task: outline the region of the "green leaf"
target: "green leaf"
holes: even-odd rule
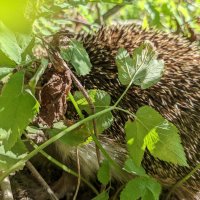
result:
[[[7,139],[7,138],[10,134],[10,129],[8,132],[5,130],[1,128],[0,129],[0,141]]]
[[[111,98],[109,94],[104,91],[100,90],[89,90],[88,93],[95,107],[96,112],[99,112],[106,108],[105,107],[109,106],[111,102]],[[103,131],[111,126],[113,122],[113,117],[111,112],[108,112],[96,118],[96,120],[97,130],[98,134],[102,133]],[[77,91],[74,95],[74,99],[75,99],[78,105],[81,110],[85,110],[89,115],[92,114],[90,107],[87,101],[81,92]],[[93,130],[93,125],[91,121],[90,120],[89,125],[90,130]]]
[[[107,185],[109,183],[110,179],[110,166],[108,161],[106,160],[105,160],[102,162],[97,174],[98,179],[102,184]]]
[[[142,90],[150,87],[159,81],[163,73],[164,66],[164,62],[161,60],[157,60],[157,54],[154,49],[154,47],[150,42],[146,42],[134,50],[132,58],[131,58],[126,50],[121,48],[118,51],[116,58],[116,64],[118,69],[118,73],[120,82],[124,85],[127,85],[131,83],[141,86]]]
[[[11,32],[0,20],[0,51],[5,55],[12,61],[13,61],[18,64],[21,62],[21,55],[22,51],[18,44],[15,36],[13,32]],[[1,56],[0,59],[0,65],[6,65],[11,63],[1,63]]]
[[[109,198],[109,196],[107,192],[105,191],[103,191],[103,192],[99,194],[94,198],[91,200],[108,200]]]
[[[133,77],[136,72],[134,65],[133,60],[129,55],[129,54],[125,49],[121,48],[118,51],[116,58],[116,63],[118,70],[118,74],[120,82],[124,85],[128,85],[131,81],[133,78]]]
[[[126,134],[126,138],[130,155],[136,165],[140,166],[146,147],[154,157],[164,161],[170,162],[176,164],[183,166],[187,166],[187,162],[183,147],[181,143],[181,140],[176,127],[165,119],[156,111],[152,108],[148,106],[143,106],[137,111],[136,116],[136,120],[133,122],[127,122],[125,128]]]
[[[124,168],[122,168],[126,171],[135,175],[143,176],[147,176],[143,167],[141,166],[139,166],[139,167],[135,165],[134,161],[130,158],[129,158],[125,161]]]
[[[24,90],[24,73],[20,72],[17,72],[17,73],[11,76],[9,81],[5,85],[3,88],[2,93],[0,97],[0,128],[10,132],[10,133],[7,140],[3,140],[3,145],[5,145],[5,150],[10,150],[12,146],[13,147],[16,142],[20,137],[23,131],[32,120],[35,115],[38,111],[39,107],[38,103],[36,100],[29,91]]]
[[[3,145],[1,143],[0,146],[0,171],[5,171],[27,155],[27,150],[25,146],[21,141],[22,140],[18,140],[12,148],[11,150],[7,151],[5,149]],[[1,130],[0,128],[0,132],[1,134]]]
[[[13,68],[1,67],[0,68],[0,80],[6,76],[13,71]]]
[[[86,138],[87,138],[89,134],[85,127],[83,126],[81,126],[81,127],[74,130],[75,131],[69,131],[71,132],[67,133],[62,137],[59,140],[64,144],[72,146],[76,146],[84,142]],[[54,124],[54,128],[48,130],[49,135],[52,137],[56,135],[60,132],[66,129],[67,127],[61,122],[59,122]]]
[[[138,130],[137,125],[137,121],[132,122],[128,121],[127,123],[126,121],[125,128],[126,136],[127,146],[130,156],[133,160],[136,166],[139,167],[140,167],[142,159],[143,159],[144,154],[144,150],[142,148],[144,142],[144,138],[146,134],[144,131]]]
[[[16,37],[18,44],[19,45],[21,49],[21,53],[22,61],[26,61],[29,54],[32,54],[32,49],[35,43],[34,44],[34,39],[31,34],[17,33],[16,32]]]
[[[67,49],[63,49],[61,50],[61,54],[64,60],[65,60],[71,63],[75,69],[78,75],[85,75],[89,73],[91,69],[92,65],[91,65],[89,57],[86,51],[83,46],[80,42],[75,40],[71,40]]]
[[[140,197],[141,199],[142,200],[158,200],[161,192],[161,185],[152,178],[148,177],[138,177],[128,182],[123,190],[120,195],[120,200],[138,200]]]
[[[35,88],[39,80],[45,71],[48,65],[48,60],[43,58],[41,60],[41,64],[38,68],[36,72],[29,82],[29,86],[31,87],[32,91],[35,91]]]

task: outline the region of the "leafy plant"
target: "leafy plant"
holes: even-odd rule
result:
[[[47,70],[55,64],[50,62],[50,51],[52,47],[45,36],[54,36],[56,32],[60,31],[63,25],[73,29],[74,22],[70,20],[70,9],[74,6],[76,11],[84,10],[82,17],[91,22],[101,21],[101,11],[105,12],[102,18],[106,21],[109,15],[106,11],[113,4],[104,4],[101,2],[118,4],[116,8],[121,10],[121,19],[138,18],[143,27],[147,28],[153,26],[160,28],[166,26],[170,30],[176,30],[190,36],[195,34],[191,27],[199,30],[198,23],[193,21],[186,27],[190,20],[198,16],[200,9],[194,11],[194,5],[189,6],[188,2],[182,2],[177,11],[175,1],[163,1],[160,7],[160,1],[135,1],[109,0],[101,1],[97,8],[99,15],[90,11],[93,7],[84,5],[94,5],[92,0],[76,1],[43,0],[31,1],[15,1],[5,0],[0,2],[0,100],[0,181],[13,172],[23,168],[27,161],[43,149],[57,140],[66,145],[78,147],[94,141],[104,158],[103,162],[99,162],[100,166],[97,175],[98,180],[104,186],[104,190],[92,199],[97,200],[109,200],[109,188],[105,188],[111,179],[111,171],[114,167],[117,172],[125,171],[134,177],[125,186],[120,195],[120,200],[131,199],[158,199],[161,192],[161,185],[154,179],[147,175],[141,164],[144,157],[144,153],[147,149],[154,158],[182,166],[188,166],[177,128],[171,123],[165,119],[155,110],[148,106],[143,106],[134,114],[122,107],[118,107],[119,103],[132,85],[134,84],[144,89],[151,87],[159,81],[164,71],[164,61],[158,59],[156,50],[150,42],[146,41],[130,53],[124,48],[118,50],[115,61],[117,66],[119,82],[127,88],[114,105],[111,105],[111,97],[106,90],[93,89],[86,91],[79,86],[79,90],[68,94],[67,100],[73,104],[77,113],[71,113],[74,118],[72,125],[66,125],[61,120],[52,127],[45,128],[40,122],[34,130],[44,130],[48,132],[51,138],[30,152],[26,148],[21,136],[26,134],[35,123],[42,105],[37,85],[42,82],[41,78]],[[117,110],[125,113],[135,119],[126,122],[125,129],[128,154],[124,166],[119,166],[116,162],[105,150],[96,137],[111,126],[116,117],[112,112]],[[75,76],[84,76],[90,74],[92,66],[87,51],[79,41],[70,38],[66,49],[61,50],[62,57],[56,57],[59,68],[65,60],[69,67],[66,81],[70,82],[71,69],[76,72]],[[37,58],[32,51],[40,45],[46,50],[47,55]],[[68,169],[68,173],[79,176],[74,172]],[[69,16],[63,23],[62,16]],[[95,113],[91,108],[90,102],[95,107]],[[94,187],[82,178],[94,191]],[[134,8],[134,12],[125,12]],[[62,74],[59,70],[53,74]],[[69,83],[68,90],[73,86]],[[95,21],[95,17],[100,19]],[[91,26],[87,24],[87,28]]]

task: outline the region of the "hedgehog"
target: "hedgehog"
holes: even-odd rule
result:
[[[138,26],[132,25],[113,25],[103,27],[93,33],[86,34],[80,33],[75,36],[76,40],[81,41],[89,56],[93,67],[91,71],[88,75],[79,77],[80,81],[86,89],[98,89],[107,91],[111,96],[113,105],[123,92],[125,87],[119,82],[115,60],[115,57],[119,48],[125,48],[130,54],[145,41],[149,41],[153,43],[158,53],[158,59],[163,59],[165,63],[165,71],[160,81],[149,89],[143,90],[137,86],[132,86],[120,103],[123,108],[135,113],[138,108],[144,105],[148,105],[152,107],[178,128],[186,156],[189,167],[185,167],[179,166],[156,159],[146,151],[142,164],[147,173],[159,181],[165,188],[169,188],[175,184],[189,173],[200,161],[200,119],[199,115],[200,111],[200,50],[197,44],[192,43],[182,36],[162,32],[154,30],[145,30]],[[128,115],[119,111],[114,111],[114,116],[117,116],[111,127],[105,131],[99,138],[100,142],[113,159],[120,165],[124,163],[127,153],[125,142],[124,126]],[[99,167],[96,155],[95,144],[92,142],[83,146],[79,147],[79,156],[82,176],[88,179],[95,179]],[[179,199],[200,199],[200,175],[199,170],[175,191],[175,196]],[[67,146],[57,141],[56,148],[64,163],[68,163],[72,166],[76,166],[76,148]],[[127,181],[127,176],[118,174],[112,169],[112,178],[119,182],[123,182]],[[64,196],[65,190],[60,188],[61,181],[55,188],[60,190],[60,197]],[[64,183],[70,185],[69,180],[73,179],[68,176],[68,180],[63,179]]]

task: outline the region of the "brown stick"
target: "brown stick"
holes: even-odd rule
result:
[[[71,76],[72,81],[74,82],[76,86],[83,95],[87,101],[91,110],[92,114],[95,114],[96,110],[95,111],[95,107],[91,99],[86,90],[82,85],[78,79],[76,77],[68,66],[67,64],[62,58],[60,54],[57,50],[52,49],[48,49],[49,55],[50,55],[50,59],[54,66],[58,71],[62,71],[67,69],[69,72]],[[96,151],[96,153],[99,166],[100,166],[100,153],[99,149],[95,143]],[[94,119],[92,120],[94,131],[95,136],[97,137],[98,133],[97,134],[96,120]]]
[[[110,17],[116,13],[123,7],[124,7],[124,4],[120,5],[116,5],[105,13],[102,17],[103,19],[103,21],[105,21]],[[97,19],[96,18],[95,23],[99,23],[99,19]]]
[[[30,170],[33,175],[37,180],[43,187],[48,193],[50,198],[52,199],[50,200],[58,200],[58,199],[55,194],[46,182],[35,168],[30,161],[27,161],[26,164],[27,168]]]

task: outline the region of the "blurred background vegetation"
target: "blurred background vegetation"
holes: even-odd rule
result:
[[[124,23],[133,23],[142,25],[144,29],[152,27],[170,32],[180,33],[186,36],[191,40],[199,39],[200,29],[200,0],[102,0],[104,1],[96,0],[17,0],[2,0],[0,3],[0,19],[9,27],[16,31],[27,31],[30,27],[31,23],[30,20],[34,21],[34,29],[35,33],[40,33],[44,35],[50,35],[65,27],[71,28],[76,31],[83,29],[88,30],[103,24]]]
[[[138,0],[120,2],[122,0],[110,0],[91,2],[80,0],[72,0],[68,1],[60,0],[42,0],[38,6],[37,10],[40,16],[34,23],[35,32],[40,32],[45,35],[48,35],[58,31],[62,27],[66,27],[71,28],[76,31],[80,31],[81,29],[88,30],[103,24],[124,23],[133,23],[141,25],[144,28],[154,28],[166,31],[167,32],[173,32],[184,35],[192,41],[199,40],[200,36],[200,0]]]

